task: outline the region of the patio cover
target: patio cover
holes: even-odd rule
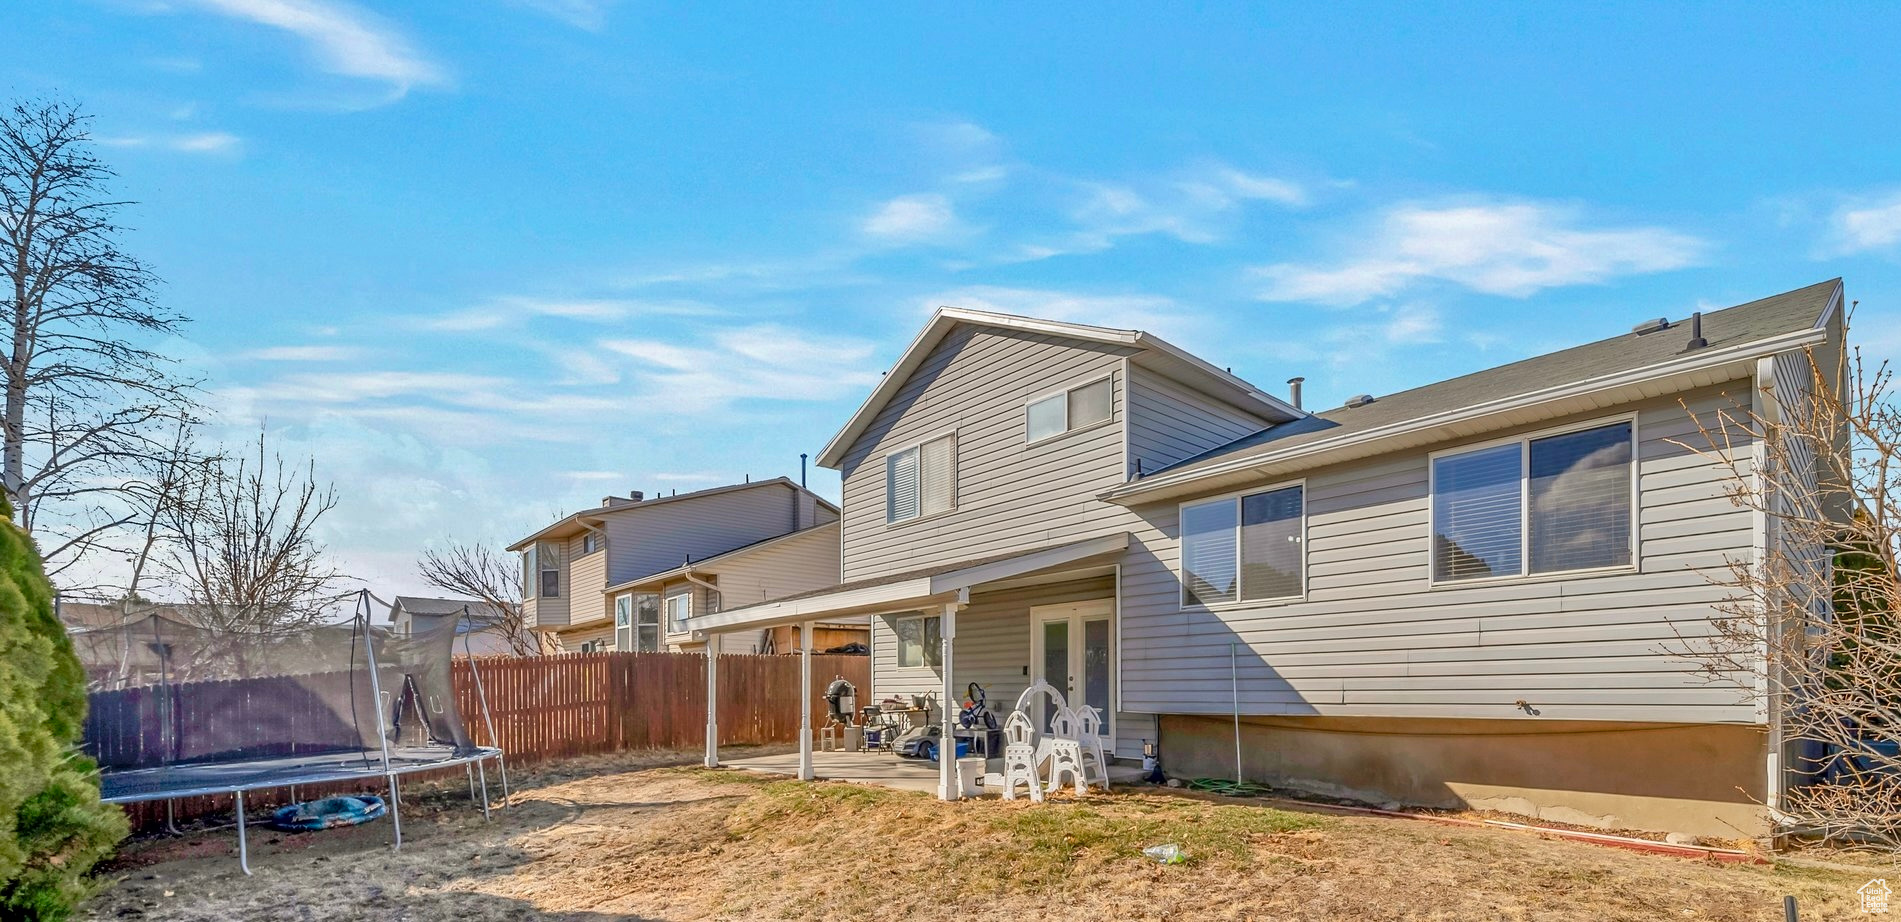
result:
[[[870,615],[914,610],[959,601],[974,587],[1067,566],[1094,557],[1120,553],[1127,548],[1131,537],[1126,531],[1108,535],[990,557],[971,559],[903,573],[857,581],[776,600],[690,618],[687,623],[690,631],[722,633],[796,624],[847,615]]]

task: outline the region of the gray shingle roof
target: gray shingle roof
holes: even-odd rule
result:
[[[1295,447],[1592,378],[1658,364],[1683,353],[1691,333],[1687,320],[1678,320],[1667,329],[1641,335],[1629,333],[1381,397],[1363,406],[1337,408],[1257,432],[1228,444],[1147,473],[1151,477]],[[1774,296],[1703,314],[1703,334],[1711,349],[1737,346],[1812,327],[1831,303],[1842,282],[1837,278]]]

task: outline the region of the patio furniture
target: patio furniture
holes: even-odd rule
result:
[[[1084,794],[1092,782],[1087,773],[1086,749],[1093,747],[1102,785],[1107,790],[1106,764],[1100,749],[1100,713],[1091,708],[1085,709],[1096,713],[1093,722],[1086,724],[1077,711],[1069,707],[1062,694],[1044,680],[1038,680],[1021,693],[1012,714],[1012,719],[1020,718],[1030,729],[1033,739],[1033,766],[1045,770],[1044,785],[1046,791],[1055,791],[1066,782],[1073,783],[1079,796]],[[1048,715],[1047,728],[1040,727],[1034,714],[1046,710]]]
[[[1077,712],[1082,747],[1081,754],[1085,776],[1085,783],[1092,786],[1099,783],[1106,793],[1109,789],[1109,781],[1106,756],[1102,743],[1105,720],[1100,709],[1085,705]]]

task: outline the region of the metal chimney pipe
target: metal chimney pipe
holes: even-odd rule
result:
[[[1707,347],[1709,344],[1702,334],[1701,319],[1701,311],[1692,314],[1691,321],[1691,337],[1684,351],[1690,351]]]
[[[808,453],[801,453],[801,467],[800,486],[803,488],[807,486],[807,465]]]
[[[1305,377],[1298,376],[1288,379],[1290,391],[1290,402],[1295,409],[1302,409],[1302,385]]]

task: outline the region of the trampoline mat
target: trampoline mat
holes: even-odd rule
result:
[[[103,772],[100,777],[103,800],[124,803],[223,793],[254,789],[382,777],[386,773],[380,748],[240,761],[192,763]],[[501,750],[484,746],[459,757],[449,745],[391,747],[387,772],[401,774],[452,766],[500,756]]]

